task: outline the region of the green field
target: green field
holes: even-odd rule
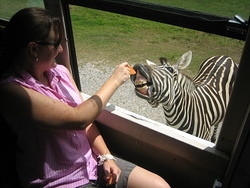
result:
[[[146,62],[145,61],[146,58],[157,62],[159,57],[167,57],[170,62],[175,62],[181,54],[189,50],[193,51],[193,62],[187,71],[192,77],[198,69],[200,63],[209,56],[218,55],[229,55],[237,62],[239,62],[244,44],[244,42],[237,40],[206,33],[155,22],[112,13],[74,6],[70,6],[71,15],[78,60],[79,64],[87,62],[104,63],[114,65],[127,60],[131,64]],[[243,0],[239,1],[231,0],[174,0],[146,0],[144,1],[194,10],[230,17],[232,17],[237,13],[247,20],[249,16],[250,4],[250,0]],[[21,8],[29,6],[43,6],[42,0],[9,0],[11,1],[0,0],[0,17],[5,17],[9,18],[16,11]]]
[[[167,57],[170,62],[175,62],[181,54],[189,50],[193,51],[193,62],[187,71],[190,76],[193,76],[196,72],[201,62],[210,56],[217,55],[229,55],[237,62],[239,62],[242,51],[244,45],[243,41],[206,33],[178,27],[160,23],[107,12],[80,7],[74,6],[70,6],[75,40],[77,50],[77,55],[79,63],[90,62],[97,62],[111,64],[116,64],[120,62],[127,61],[132,64],[145,62],[145,59],[149,59],[158,63],[158,58],[163,56]]]
[[[151,3],[155,3],[163,5],[176,7],[183,8],[191,10],[204,12],[221,16],[230,17],[231,17],[237,14],[241,16],[246,20],[248,20],[250,11],[250,1],[248,0],[173,0],[143,0],[143,1]]]
[[[0,0],[0,18],[2,18],[9,19],[14,13],[23,8],[28,7],[44,7],[44,5],[43,0]]]

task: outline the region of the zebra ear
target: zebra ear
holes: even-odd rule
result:
[[[193,52],[189,51],[185,53],[180,57],[175,66],[176,66],[177,69],[185,69],[191,62],[192,57],[192,53]]]
[[[156,66],[156,64],[154,62],[150,61],[147,59],[146,58],[146,63],[150,66]]]

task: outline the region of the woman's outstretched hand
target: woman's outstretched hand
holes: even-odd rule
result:
[[[117,83],[119,86],[126,82],[130,77],[130,73],[129,64],[127,62],[123,62],[125,63],[122,63],[116,66],[116,68],[111,76],[111,79],[114,79]]]

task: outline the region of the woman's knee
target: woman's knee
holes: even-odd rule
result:
[[[154,187],[157,188],[170,188],[169,184],[161,177],[160,176],[145,169],[137,166],[138,167],[135,167],[129,176],[128,181],[128,188],[150,188]]]

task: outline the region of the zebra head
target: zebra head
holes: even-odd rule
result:
[[[157,65],[151,61],[147,60],[147,65],[143,64],[137,64],[133,67],[136,71],[136,75],[131,75],[131,80],[135,87],[135,92],[138,97],[142,98],[147,100],[149,104],[153,107],[157,107],[161,103],[165,105],[170,105],[174,102],[175,94],[175,84],[177,79],[178,71],[179,69],[183,69],[187,67],[190,63],[192,58],[192,52],[188,51],[182,55],[175,65],[171,65],[168,63],[166,58],[160,58],[161,65]]]

